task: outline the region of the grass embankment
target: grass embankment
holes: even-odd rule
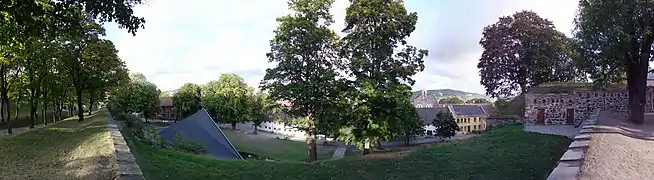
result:
[[[9,135],[0,138],[0,179],[82,179],[86,180],[101,179],[112,179],[116,170],[114,150],[110,134],[106,126],[108,117],[107,111],[98,111],[83,122],[77,122],[76,116],[50,126],[15,135]]]
[[[441,143],[417,150],[403,157],[382,159],[366,158],[348,158],[311,164],[294,162],[271,162],[251,160],[242,161],[238,160],[219,160],[209,157],[194,155],[148,146],[127,135],[128,142],[139,164],[147,179],[285,179],[461,179],[545,179],[567,147],[571,141],[564,137],[523,132],[521,125],[510,125],[464,141]]]
[[[281,161],[293,161],[300,162],[307,161],[307,149],[308,147],[306,143],[297,141],[276,139],[262,134],[258,135],[246,134],[241,133],[239,134],[232,130],[223,129],[223,132],[238,151],[251,153],[268,158]],[[319,145],[317,145],[318,151],[318,159],[331,159],[333,150],[336,148]]]

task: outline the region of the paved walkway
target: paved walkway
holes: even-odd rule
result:
[[[565,136],[571,139],[572,139],[579,133],[580,129],[581,128],[577,128],[573,126],[575,125],[525,125],[523,129],[524,131],[544,134],[548,134]]]
[[[589,147],[578,179],[654,179],[654,139],[654,116],[646,116],[644,125],[638,125],[629,121],[623,116],[618,116],[610,112],[602,112],[593,133],[591,134]]]

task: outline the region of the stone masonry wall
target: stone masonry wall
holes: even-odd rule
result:
[[[588,89],[578,89],[571,93],[527,93],[525,97],[525,114],[524,123],[529,125],[536,124],[538,109],[544,109],[545,122],[543,123],[552,125],[559,124],[565,124],[567,117],[567,109],[574,109],[574,123],[577,124],[591,116],[595,109],[605,110],[609,110],[620,113],[626,113],[628,110],[628,95],[626,89],[617,89],[601,91],[595,91]],[[647,92],[646,96],[647,102],[645,108],[646,113],[654,112],[654,87],[647,87]]]

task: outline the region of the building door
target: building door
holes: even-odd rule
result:
[[[544,124],[545,122],[545,110],[543,109],[538,109],[536,121],[537,124]]]
[[[567,109],[567,115],[566,124],[574,124],[574,109]]]

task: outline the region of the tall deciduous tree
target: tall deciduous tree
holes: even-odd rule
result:
[[[409,100],[411,95],[410,88],[415,82],[411,77],[424,69],[423,58],[428,54],[427,50],[417,48],[407,44],[406,38],[414,31],[418,16],[416,12],[408,13],[401,0],[389,0],[385,1],[373,0],[354,0],[346,10],[345,22],[347,27],[342,31],[347,34],[342,40],[342,47],[341,56],[349,60],[347,64],[347,71],[352,78],[353,96],[353,120],[347,124],[352,130],[348,139],[363,149],[364,154],[369,153],[370,143],[382,140],[390,140],[393,136],[388,130],[393,111],[401,102]]]
[[[630,0],[622,1],[600,0],[581,0],[579,4],[579,10],[575,21],[577,29],[575,36],[580,49],[584,70],[590,74],[594,82],[600,85],[612,83],[620,83],[626,78],[628,87],[629,101],[629,119],[640,124],[644,123],[644,109],[646,101],[646,82],[648,69],[651,58],[654,35],[652,31],[654,27],[654,3],[650,1]]]
[[[482,38],[479,42],[484,50],[477,66],[480,70],[481,83],[486,89],[486,94],[495,97],[511,97],[517,94],[526,92],[529,88],[546,82],[567,81],[579,80],[583,78],[583,74],[578,69],[572,56],[570,40],[562,33],[556,30],[551,21],[540,17],[532,11],[521,11],[509,16],[500,17],[499,21],[484,28]]]
[[[212,94],[206,94],[202,100],[202,105],[216,121],[223,123],[229,123],[232,125],[232,129],[236,129],[236,124],[246,122],[250,120],[252,99],[251,97],[252,91],[247,85],[242,77],[234,74],[222,74],[218,80],[214,82],[210,82],[207,84],[212,84],[217,86],[211,87],[216,91]]]
[[[174,94],[172,98],[174,107],[177,112],[180,119],[187,117],[198,111],[198,110],[202,108],[201,102],[201,98],[200,94],[201,90],[200,86],[190,83],[186,83],[180,88],[178,92]]]
[[[289,0],[289,9],[294,13],[277,18],[278,26],[274,32],[275,36],[270,42],[271,52],[266,54],[270,62],[276,62],[278,66],[266,70],[266,74],[262,82],[261,88],[268,91],[272,99],[288,101],[290,106],[285,109],[286,113],[307,121],[289,121],[288,123],[297,128],[307,132],[308,156],[309,162],[317,159],[316,136],[322,122],[321,109],[330,103],[330,98],[338,94],[333,87],[336,83],[338,59],[335,48],[338,38],[335,32],[329,29],[329,25],[334,22],[329,11],[334,0]]]
[[[153,117],[159,108],[159,94],[160,92],[154,84],[149,82],[133,81],[118,89],[112,93],[111,98],[111,103],[122,111],[126,113],[141,113],[146,120]]]
[[[413,105],[408,101],[400,103],[394,111],[395,115],[393,120],[389,122],[393,132],[394,137],[404,136],[405,140],[405,145],[410,145],[410,140],[416,136],[424,134],[423,123],[418,113]]]

